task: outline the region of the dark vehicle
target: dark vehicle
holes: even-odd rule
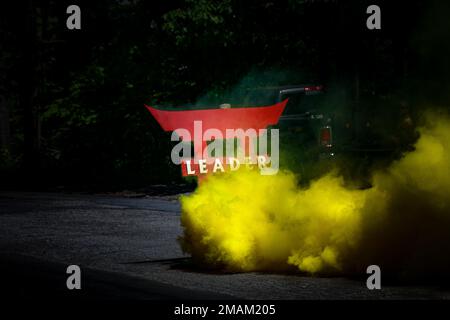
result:
[[[289,99],[286,107],[276,127],[280,129],[280,165],[298,173],[303,181],[308,181],[318,176],[338,163],[338,167],[347,175],[356,178],[366,179],[370,168],[374,166],[380,166],[399,156],[405,148],[406,141],[402,140],[401,135],[411,137],[412,124],[408,125],[408,112],[402,112],[395,114],[380,107],[388,104],[379,103],[375,106],[367,105],[362,109],[353,104],[337,103],[321,85],[312,85],[296,85],[253,88],[247,91],[245,104],[250,105],[267,105]]]
[[[334,133],[333,129],[334,123],[334,118],[333,114],[327,111],[324,91],[322,85],[291,85],[289,86],[281,86],[252,88],[247,91],[245,101],[245,105],[267,105],[289,99],[285,109],[279,120],[278,125],[273,127],[279,129],[280,137],[280,166],[291,170],[300,174],[304,180],[314,176],[311,164],[318,163],[318,160],[326,160],[335,157]]]

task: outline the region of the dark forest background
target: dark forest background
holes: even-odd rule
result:
[[[316,82],[341,91],[356,108],[384,106],[390,108],[406,104],[416,110],[429,106],[448,105],[450,96],[450,10],[445,1],[403,1],[285,0],[212,1],[200,0],[170,1],[28,1],[2,1],[0,13],[0,185],[4,188],[41,189],[57,187],[80,189],[109,189],[134,188],[152,184],[181,181],[180,168],[170,163],[170,136],[163,132],[144,107],[144,103],[175,105],[194,103],[204,95],[228,90],[250,73],[270,75],[289,71],[291,82]],[[379,4],[382,14],[382,30],[366,29],[366,7],[371,4]],[[81,30],[67,30],[66,25],[66,7],[75,3],[81,7]]]

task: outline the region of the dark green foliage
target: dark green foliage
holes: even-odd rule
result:
[[[408,6],[414,17],[408,27],[396,28],[394,13],[405,14],[404,5],[392,6],[385,16],[383,32],[368,32],[365,27],[366,3],[359,1],[355,4],[344,1],[195,0],[177,1],[77,1],[82,10],[82,31],[69,31],[65,27],[67,1],[24,1],[11,9],[3,10],[0,31],[2,42],[1,70],[8,80],[0,94],[6,97],[9,109],[10,141],[0,148],[0,171],[19,184],[32,181],[41,186],[52,185],[99,186],[103,189],[180,181],[180,168],[170,162],[170,135],[163,132],[144,107],[144,103],[174,106],[212,101],[223,94],[233,92],[233,87],[252,71],[259,75],[251,84],[269,84],[272,75],[278,80],[280,72],[291,75],[289,81],[313,81],[336,87],[338,92],[343,90],[351,103],[358,103],[374,95],[390,100],[402,100],[410,91],[418,94],[417,83],[423,73],[428,74],[432,71],[416,68],[417,61],[426,62],[425,57],[442,57],[433,49],[426,53],[422,47],[428,43],[417,30],[424,7],[412,4]],[[423,49],[417,55],[416,46]]]

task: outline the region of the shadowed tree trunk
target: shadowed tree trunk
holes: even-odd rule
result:
[[[10,50],[4,46],[7,36],[6,27],[5,23],[4,16],[1,16],[3,23],[0,30],[0,156],[3,149],[4,150],[9,150],[10,138],[9,111],[7,103],[6,93],[8,92],[7,77],[7,59],[11,54]]]
[[[19,103],[23,112],[24,126],[24,156],[23,165],[27,176],[33,175],[39,166],[38,149],[38,138],[37,115],[34,104],[34,100],[36,93],[36,70],[37,66],[36,61],[36,41],[35,37],[36,15],[35,16],[33,1],[29,0],[24,9],[24,13],[23,25],[20,31],[20,37],[22,52],[23,53],[20,73],[19,88],[20,86]]]
[[[6,98],[2,95],[0,95],[0,150],[9,150],[10,138],[9,113],[9,112]]]

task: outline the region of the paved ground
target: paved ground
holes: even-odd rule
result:
[[[315,278],[289,274],[245,273],[232,274],[210,273],[200,270],[191,264],[189,258],[181,252],[177,240],[182,231],[179,221],[180,209],[176,196],[128,198],[120,196],[43,193],[4,193],[0,194],[0,271],[3,277],[7,277],[10,290],[17,294],[37,293],[28,287],[36,284],[51,283],[50,289],[46,291],[65,292],[65,266],[72,264],[80,265],[93,292],[92,297],[195,298],[296,299],[392,299],[405,298],[420,299],[439,298],[450,299],[450,291],[430,286],[383,286],[382,290],[374,292],[366,289],[364,281],[341,278]],[[27,276],[30,281],[18,278]]]

